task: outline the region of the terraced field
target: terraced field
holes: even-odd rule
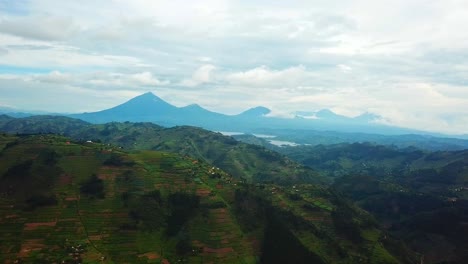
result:
[[[360,225],[362,241],[353,243],[348,236],[338,231],[335,213],[341,206],[338,199],[322,186],[303,184],[285,187],[273,184],[248,184],[214,166],[192,158],[169,153],[152,151],[122,152],[120,148],[105,144],[73,142],[61,136],[41,135],[20,137],[3,135],[0,140],[0,263],[260,263],[279,263],[290,254],[301,256],[298,263],[340,263],[347,263],[351,260],[376,261],[372,263],[398,263],[382,244],[384,233],[375,227]],[[353,220],[364,221],[357,208],[348,208]],[[264,261],[278,253],[278,261]]]
[[[229,179],[230,184],[236,184],[233,179],[220,170],[187,158],[182,158],[173,154],[145,151],[123,157],[135,163],[130,166],[111,166],[102,164],[105,159],[119,150],[96,144],[79,145],[71,143],[64,139],[39,137],[32,141],[25,139],[19,145],[3,151],[2,168],[6,168],[20,157],[24,159],[35,158],[41,149],[52,148],[61,155],[58,165],[62,170],[50,191],[58,198],[56,204],[31,211],[26,211],[16,207],[19,201],[3,196],[0,202],[1,262],[12,263],[18,260],[34,263],[39,260],[77,262],[83,260],[90,263],[120,263],[124,262],[139,263],[177,262],[184,258],[176,257],[174,250],[175,238],[165,236],[162,231],[154,232],[142,232],[138,230],[121,228],[129,223],[129,211],[121,194],[137,195],[160,189],[163,196],[178,192],[192,193],[201,197],[200,206],[206,209],[203,214],[196,214],[186,226],[193,245],[193,251],[183,259],[189,262],[217,263],[221,261],[240,263],[255,263],[255,255],[231,214],[227,208],[209,208],[213,206],[226,205],[220,193],[226,195],[221,184],[209,177],[215,170],[217,176]],[[94,172],[104,183],[105,198],[99,199],[83,195],[79,189],[81,183]],[[3,138],[0,144],[4,146],[14,138]]]

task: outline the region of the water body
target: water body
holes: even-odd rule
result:
[[[273,139],[277,137],[278,136],[273,135],[261,134],[252,134],[256,137],[266,139],[269,143],[280,147],[283,146],[297,146],[302,145],[294,142],[289,141],[277,140]],[[225,131],[216,131],[226,136],[244,135],[246,133],[241,132]]]
[[[215,131],[222,134],[226,136],[232,136],[239,135],[243,135],[246,133],[241,132],[237,132],[223,131]]]
[[[261,138],[276,138],[277,136],[272,135],[260,134],[252,134],[256,137]]]
[[[287,141],[275,140],[268,140],[270,144],[271,144],[282,147],[283,146],[298,146],[301,145],[294,142]]]

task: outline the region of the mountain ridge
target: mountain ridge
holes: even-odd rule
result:
[[[348,117],[337,114],[328,109],[323,109],[315,113],[318,118],[304,118],[297,115],[295,118],[289,118],[270,116],[271,110],[262,106],[253,107],[235,115],[228,115],[210,111],[197,104],[192,104],[182,107],[175,106],[165,101],[151,92],[147,92],[114,107],[100,111],[90,113],[72,114],[67,116],[81,119],[85,121],[93,123],[122,122],[128,121],[133,122],[152,122],[161,125],[166,126],[189,125],[202,127],[206,129],[218,131],[239,131],[252,133],[264,128],[281,129],[298,129],[329,130],[347,132],[370,132],[380,134],[402,134],[415,133],[424,134],[425,132],[409,129],[389,126],[373,122],[378,116],[370,113],[366,113],[360,116],[353,118]]]

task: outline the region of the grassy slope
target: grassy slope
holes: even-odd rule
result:
[[[322,173],[336,177],[334,188],[345,194],[363,208],[374,214],[380,222],[398,236],[405,239],[415,250],[424,254],[427,263],[435,263],[445,261],[460,261],[467,258],[466,249],[468,242],[465,235],[467,231],[466,227],[468,208],[468,151],[449,151],[425,152],[414,149],[403,150],[389,147],[369,144],[339,144],[341,145],[291,148],[284,148],[283,152],[291,158],[312,166]]]
[[[4,190],[0,197],[0,262],[11,263],[18,258],[27,263],[50,263],[63,260],[72,263],[82,261],[88,263],[159,263],[163,261],[197,263],[254,263],[271,258],[276,259],[287,257],[290,252],[274,249],[279,245],[280,249],[294,251],[296,256],[304,256],[303,261],[314,259],[326,263],[346,263],[360,259],[366,263],[398,263],[385,247],[386,235],[376,228],[367,214],[354,207],[346,205],[340,198],[319,186],[311,185],[300,185],[285,187],[269,184],[246,185],[225,172],[195,159],[162,152],[144,151],[127,154],[111,146],[99,144],[77,144],[59,136],[48,135],[26,137],[0,136],[0,173],[2,184],[9,169],[25,161],[32,160],[31,168],[23,170],[25,177],[20,187],[25,192],[11,192]],[[174,228],[172,216],[181,213],[170,199],[181,193],[188,195],[199,202],[176,228],[170,235],[167,230]],[[80,192],[80,187],[94,173],[104,184],[104,198],[100,199]],[[32,184],[31,180],[41,174],[28,174],[43,167],[55,170],[50,184],[42,185]],[[28,191],[32,194],[55,197],[56,202],[31,208]],[[357,228],[358,234],[349,234],[341,230],[341,226]],[[347,215],[346,222],[340,222],[336,216],[337,211]],[[119,166],[109,164],[109,160],[117,155]],[[48,153],[55,159],[43,159],[42,153]],[[278,244],[271,245],[266,238],[273,238]]]
[[[0,129],[5,132],[12,133],[48,133],[61,134],[85,141],[89,140],[105,142],[120,146],[127,150],[137,150],[146,149],[167,151],[189,156],[216,165],[234,176],[251,182],[264,181],[272,181],[284,183],[304,182],[317,183],[328,182],[325,178],[321,177],[311,169],[292,161],[277,153],[264,148],[239,142],[230,137],[198,128],[185,126],[180,127],[166,128],[150,123],[111,123],[99,125],[93,125],[73,118],[46,116],[35,116],[37,117],[24,118],[4,121],[0,121]]]

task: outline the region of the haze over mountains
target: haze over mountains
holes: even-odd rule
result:
[[[359,116],[352,118],[336,114],[327,108],[316,112],[298,111],[293,113],[289,118],[272,115],[271,110],[262,106],[254,107],[236,115],[228,115],[207,110],[196,103],[181,107],[175,106],[165,101],[151,92],[147,92],[112,108],[96,112],[74,114],[56,113],[48,115],[66,116],[83,120],[91,123],[100,124],[111,122],[150,122],[167,127],[182,125],[195,126],[214,131],[220,131],[232,133],[261,134],[270,135],[281,142],[288,141],[297,144],[308,144],[312,145],[325,144],[332,144],[350,142],[370,142],[387,145],[394,145],[401,147],[413,146],[424,149],[433,150],[460,150],[468,147],[467,135],[447,135],[386,125],[379,123],[380,117],[371,113],[365,113]],[[28,112],[10,108],[0,108],[0,113],[18,118],[44,114],[43,112]]]
[[[279,247],[283,249],[274,258],[296,256],[296,250],[315,253],[309,257],[301,255],[295,263],[323,263],[316,260],[317,255],[325,263],[415,263],[424,256],[424,263],[462,263],[466,259],[467,187],[467,151],[423,151],[412,148],[404,149],[368,144],[347,144],[324,146],[307,146],[266,149],[262,147],[238,142],[231,137],[189,126],[163,127],[150,123],[113,122],[104,124],[91,124],[81,120],[62,116],[35,116],[24,118],[14,118],[3,115],[0,119],[0,135],[2,187],[9,197],[0,206],[0,228],[4,238],[0,246],[17,245],[7,249],[9,259],[16,256],[19,249],[30,249],[29,238],[39,239],[42,234],[29,226],[46,225],[41,230],[53,234],[43,241],[49,245],[55,245],[63,232],[63,222],[72,221],[74,226],[85,226],[90,234],[104,234],[102,242],[86,243],[89,251],[94,243],[112,259],[143,258],[147,251],[172,260],[179,258],[184,251],[174,251],[174,242],[187,241],[189,246],[200,245],[197,241],[212,243],[210,248],[231,248],[229,252],[243,252],[246,257],[263,256]],[[181,230],[192,236],[169,236],[171,243],[164,243],[165,236],[153,238],[143,244],[153,246],[135,251],[135,237],[148,232],[146,223],[161,223],[154,226],[165,229],[165,223],[173,223],[172,219],[156,214],[147,215],[141,213],[165,209],[170,210],[171,187],[180,192],[187,192],[188,184],[197,188],[190,199],[201,199],[189,219],[202,222],[187,222]],[[228,239],[206,240],[200,230],[219,231],[206,228],[211,212],[216,213],[220,206],[238,218],[231,223],[248,223],[246,233]],[[162,193],[169,191],[158,208],[144,203],[154,187]],[[213,255],[211,249],[198,248],[202,257],[232,258],[214,263],[239,263],[236,254]],[[251,235],[263,241],[260,253],[247,251],[249,244],[240,239]],[[271,228],[273,236],[283,234],[290,239],[271,238],[267,228],[275,212],[281,217],[279,223]],[[41,250],[41,255],[23,254],[22,258],[41,259],[57,256]],[[81,244],[79,229],[66,230],[67,237]],[[112,213],[119,217],[118,224],[105,222],[106,217],[95,212]],[[50,213],[51,208],[61,216],[64,210],[70,210],[64,219]],[[351,203],[348,199],[372,213],[375,219]],[[90,192],[88,186],[100,185],[100,192]],[[259,263],[289,263],[286,259],[274,262],[269,259]],[[162,243],[168,246],[154,253],[155,246]],[[130,243],[123,243],[119,236],[123,232]],[[112,229],[105,229],[92,223],[104,223]],[[9,217],[13,203],[17,217]],[[13,222],[23,218],[25,228]],[[243,226],[234,225],[230,230],[243,230]],[[51,183],[59,189],[50,188],[43,183]],[[40,190],[42,196],[30,198]],[[262,212],[262,208],[270,208],[265,216]],[[58,175],[53,178],[44,178],[43,175]],[[79,201],[74,198],[80,192],[82,197]],[[201,164],[204,172],[196,173]],[[200,258],[198,253],[187,257]],[[271,251],[267,241],[274,243]],[[220,167],[219,175],[212,170]],[[289,159],[272,150],[288,155]],[[204,191],[208,187],[212,190],[210,194]],[[92,257],[83,253],[82,259]],[[293,244],[284,241],[301,241]],[[244,141],[259,144],[250,139]],[[69,218],[78,214],[81,218]],[[406,245],[416,252],[408,251]],[[193,260],[187,263],[201,263]]]
[[[227,115],[210,111],[196,104],[189,105],[184,107],[177,107],[166,102],[152,93],[148,92],[115,107],[97,112],[68,115],[71,117],[78,118],[92,123],[121,122],[125,121],[138,122],[152,122],[164,126],[187,125],[197,126],[212,130],[225,131],[256,132],[260,129],[303,129],[328,130],[346,132],[359,132],[385,134],[397,134],[422,133],[415,130],[388,126],[376,123],[378,116],[367,113],[357,117],[353,118],[338,115],[327,109],[322,110],[315,113],[303,113],[296,114],[295,118],[283,118],[270,116],[270,109],[261,106],[249,109],[237,115]]]
[[[273,115],[270,109],[262,106],[254,107],[236,115],[230,115],[214,112],[206,109],[197,104],[192,104],[182,107],[178,107],[165,101],[151,92],[147,92],[131,99],[126,102],[111,108],[95,112],[89,112],[73,114],[59,113],[49,113],[41,111],[29,111],[6,107],[0,107],[0,113],[15,117],[25,117],[35,115],[64,115],[93,123],[122,122],[152,122],[162,126],[191,125],[217,131],[231,131],[248,133],[263,132],[267,130],[276,130],[280,129],[293,130],[310,130],[389,135],[417,134],[444,137],[453,137],[466,139],[467,135],[447,135],[428,131],[424,131],[386,125],[380,122],[381,117],[367,112],[355,117],[349,117],[337,114],[327,108],[316,112],[302,111],[291,112],[291,117],[281,117]]]

